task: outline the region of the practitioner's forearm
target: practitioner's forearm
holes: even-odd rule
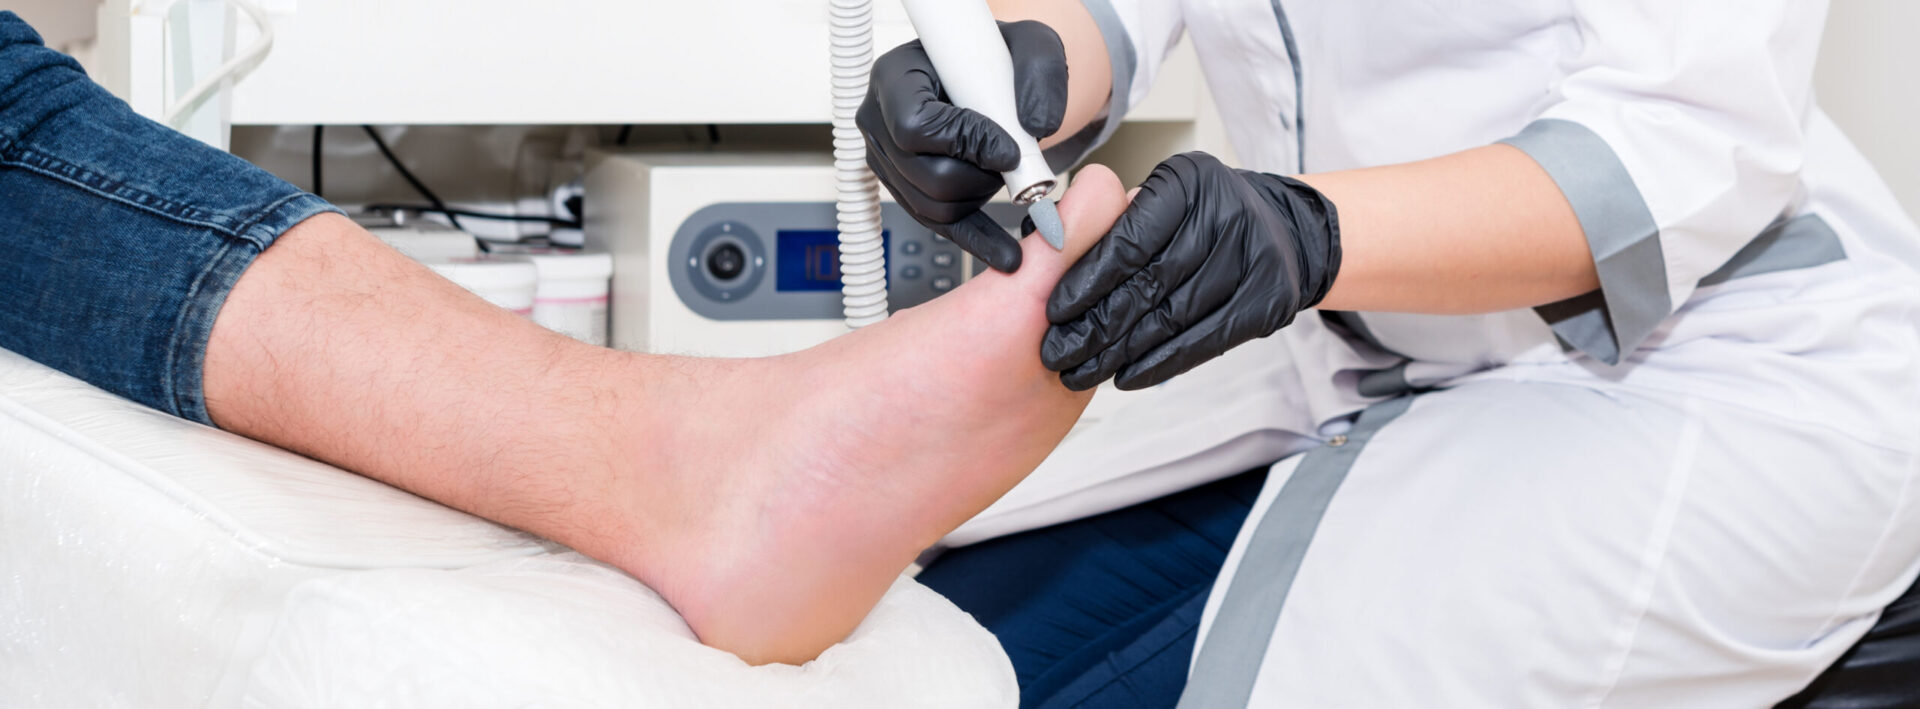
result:
[[[1036,20],[1048,25],[1060,36],[1065,49],[1068,66],[1068,106],[1060,129],[1051,136],[1042,136],[1041,147],[1048,147],[1075,135],[1091,123],[1108,104],[1111,92],[1112,76],[1111,60],[1103,36],[1081,0],[988,0],[996,18],[1003,21]]]
[[[1418,162],[1299,177],[1328,196],[1338,209],[1343,256],[1338,276],[1321,305],[1323,309],[1454,314],[1493,312],[1548,304],[1598,288],[1597,274],[1581,226],[1559,188],[1541,167],[1522,151],[1507,145],[1494,145]]]

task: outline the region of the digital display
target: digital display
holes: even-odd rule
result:
[[[775,285],[777,291],[837,291],[842,288],[840,260],[838,250],[838,230],[780,230],[776,232],[776,255],[777,267]],[[882,231],[883,243],[889,239],[890,232]]]

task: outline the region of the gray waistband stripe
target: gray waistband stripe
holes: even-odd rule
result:
[[[1341,446],[1331,445],[1309,452],[1280,490],[1251,536],[1207,635],[1178,705],[1180,709],[1240,709],[1247,706],[1277,621],[1312,538],[1331,501],[1356,459],[1377,432],[1408,409],[1414,397],[1402,397],[1374,404],[1363,412]]]
[[[1838,236],[1824,219],[1814,214],[1805,214],[1770,226],[1719,269],[1698,281],[1701,287],[1716,285],[1735,279],[1768,273],[1812,267],[1846,259],[1846,254]]]
[[[1370,398],[1396,396],[1411,393],[1414,389],[1406,377],[1407,362],[1401,362],[1386,368],[1362,372],[1355,388],[1361,396]]]

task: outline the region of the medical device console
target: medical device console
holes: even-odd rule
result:
[[[826,153],[608,153],[591,156],[586,181],[586,238],[590,248],[609,250],[616,264],[611,297],[612,345],[635,351],[714,356],[755,356],[801,349],[848,332],[843,316],[833,164]],[[921,304],[955,288],[986,266],[917,223],[898,205],[886,201],[880,209],[890,310]],[[1025,211],[1012,203],[995,202],[985,211],[1009,231],[1017,228]]]

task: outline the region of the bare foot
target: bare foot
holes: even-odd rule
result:
[[[207,348],[204,389],[210,417],[223,428],[340,466],[478,515],[554,539],[627,571],[667,597],[704,641],[754,662],[807,661],[852,631],[913,557],[1027,476],[1067,432],[1089,398],[1066,390],[1039,362],[1046,298],[1059,275],[1114,222],[1126,202],[1117,179],[1103,167],[1088,167],[1059,205],[1070,239],[1064,255],[1029,237],[1019,274],[984,273],[945,297],[811,350],[773,359],[715,360],[628,353],[583,345],[482,301],[385,246],[345,218],[322,214],[286,232],[249,267],[222,305]]]
[[[1038,358],[1046,326],[1045,299],[1063,271],[1109,229],[1127,203],[1123,188],[1111,170],[1089,165],[1058,204],[1069,235],[1066,253],[1054,253],[1040,238],[1026,238],[1023,268],[1012,276],[989,271],[941,298],[807,351],[761,360],[683,360],[681,377],[643,387],[671,387],[662,400],[694,402],[670,426],[681,459],[664,462],[689,472],[685,490],[630,487],[615,496],[662,520],[621,538],[600,537],[581,550],[630,570],[669,600],[704,642],[753,662],[805,662],[846,636],[918,554],[1010,489],[1034,469],[1064,437],[1092,396],[1066,390]],[[643,436],[657,447],[665,430]],[[665,500],[680,500],[676,509],[659,510]],[[634,457],[657,461],[658,449]]]

